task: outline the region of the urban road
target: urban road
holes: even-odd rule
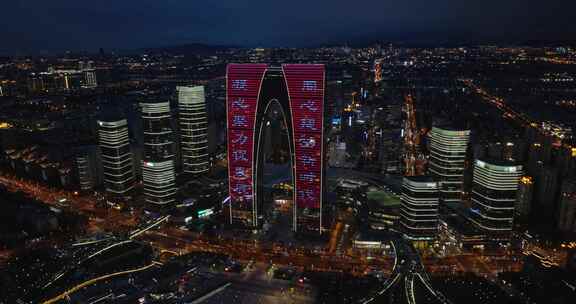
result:
[[[32,182],[0,174],[0,184],[4,185],[11,191],[21,191],[40,201],[52,206],[62,207],[57,204],[59,199],[66,198],[68,203],[65,207],[75,212],[89,216],[89,232],[108,232],[119,233],[148,242],[163,254],[183,254],[191,252],[205,251],[229,255],[240,260],[251,260],[300,267],[308,270],[348,272],[362,276],[367,270],[378,269],[391,277],[381,291],[383,295],[389,289],[403,281],[409,296],[416,280],[422,282],[434,296],[442,299],[442,296],[430,287],[428,277],[423,270],[422,262],[427,266],[429,271],[436,273],[450,273],[471,271],[490,276],[495,275],[499,269],[519,269],[519,262],[512,256],[498,255],[496,265],[489,257],[473,254],[460,254],[442,258],[424,257],[423,262],[412,249],[398,250],[395,259],[391,256],[372,257],[359,252],[348,253],[344,250],[331,251],[329,247],[316,250],[294,247],[287,248],[278,244],[261,243],[257,241],[219,238],[208,238],[179,228],[169,223],[168,218],[161,218],[151,226],[138,229],[139,212],[129,213],[112,210],[103,211],[96,204],[94,199],[78,196],[73,193],[54,189]],[[387,185],[394,189],[398,185],[395,179],[378,174],[365,173],[346,169],[330,169],[334,175],[354,177],[369,181],[375,185]],[[398,240],[392,243],[402,248],[406,247]],[[1,252],[6,259],[11,256],[9,252]]]
[[[391,241],[391,245],[394,250],[394,260],[391,273],[380,289],[375,291],[364,300],[362,304],[377,303],[391,298],[390,293],[400,290],[402,298],[396,300],[412,304],[417,303],[416,282],[425,287],[423,291],[441,303],[452,304],[441,293],[433,289],[418,253],[410,243],[397,236]],[[321,268],[326,267],[326,263],[333,265],[338,265],[332,263],[350,263],[350,261],[342,260],[335,260],[333,256],[320,256],[320,259],[325,259],[324,263],[319,263],[316,258],[294,252],[286,256],[287,260],[278,259],[276,254],[272,255],[257,251],[251,251],[244,245],[236,243],[229,248],[212,244],[206,244],[196,248],[190,243],[185,248],[191,252],[198,251],[209,251],[217,253],[230,253],[231,249],[241,248],[251,254],[251,260],[265,260],[264,266],[268,261],[280,264],[298,265],[302,266],[312,262],[312,268],[316,262],[316,270],[333,270],[332,268],[326,269]],[[73,293],[88,286],[113,277],[124,275],[145,270],[159,263],[155,262],[149,265],[140,268],[122,271],[105,275],[91,279],[71,287],[59,295],[44,302],[45,303],[53,303],[66,298]],[[132,232],[128,240],[119,240],[104,248],[97,251],[82,259],[78,264],[86,260],[105,253],[115,247],[132,241],[131,238],[155,235],[153,228],[167,221],[168,217],[162,217]],[[257,293],[269,290],[268,296],[278,296],[277,292],[268,289],[269,285],[263,279],[260,286],[255,285],[252,281],[245,278],[257,276],[265,277],[263,271],[249,273],[233,281],[236,289]],[[171,255],[183,253],[181,249],[177,252],[165,249],[161,251]],[[390,264],[378,264],[381,269],[390,269]],[[283,290],[289,289],[287,284]],[[60,274],[54,281],[59,280]],[[187,240],[179,240],[180,243]],[[383,258],[387,261],[388,257]],[[248,258],[240,256],[239,258]]]
[[[311,257],[303,258],[305,252],[297,248],[291,251],[276,245],[264,245],[251,243],[244,243],[240,240],[214,239],[208,240],[197,239],[196,235],[188,231],[183,231],[171,225],[164,225],[159,230],[155,230],[144,233],[141,237],[148,239],[163,249],[185,252],[193,250],[217,251],[228,254],[236,254],[250,259],[250,254],[258,254],[291,263],[289,254],[296,254],[296,260],[301,260],[303,265],[327,265],[329,261],[334,262],[330,268],[338,267],[346,271],[360,271],[359,267],[379,264],[392,266],[390,258],[371,258],[364,256],[339,255],[326,249],[327,253],[323,250],[313,259],[317,259],[317,263],[310,262]],[[67,198],[68,208],[72,211],[89,216],[89,228],[86,232],[90,233],[97,232],[127,233],[137,228],[140,212],[127,213],[107,208],[98,208],[94,200],[61,190],[57,190],[31,182],[0,174],[0,184],[4,184],[12,191],[21,191],[49,205],[57,206],[57,199]],[[441,258],[425,257],[424,262],[433,272],[457,272],[474,271],[482,274],[493,275],[501,268],[515,269],[520,266],[512,255],[504,256],[497,254],[499,266],[489,265],[490,256],[479,256],[475,254],[460,254]],[[394,190],[398,185],[398,180],[378,174],[365,173],[347,169],[330,169],[329,175],[364,179],[375,185],[387,185]],[[6,259],[10,257],[10,252],[1,252],[1,256]],[[248,248],[247,251],[237,250],[234,246],[241,248]],[[257,245],[253,250],[249,249]]]
[[[435,299],[437,303],[452,304],[442,293],[432,288],[428,274],[425,269],[418,253],[410,243],[398,236],[390,242],[395,251],[395,259],[392,274],[382,287],[378,292],[362,302],[364,304],[387,302],[391,298],[390,294],[399,288],[402,296],[400,300],[403,303],[416,304],[417,300],[416,283],[420,283],[426,288],[422,291]]]
[[[476,83],[471,79],[461,79],[459,80],[481,98],[481,100],[501,111],[505,116],[511,119],[519,125],[526,128],[530,127],[535,128],[538,132],[544,136],[551,137],[562,143],[562,138],[559,138],[558,136],[543,128],[539,121],[534,120],[525,113],[520,112],[512,108],[503,98],[493,95]],[[575,147],[565,143],[563,147],[567,148],[576,149]]]

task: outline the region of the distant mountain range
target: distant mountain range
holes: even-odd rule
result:
[[[297,46],[293,46],[293,48],[337,47],[346,45],[355,48],[371,46],[378,44],[384,45],[392,43],[397,46],[406,47],[470,47],[482,45],[517,46],[549,47],[560,46],[576,47],[576,39],[566,40],[519,39],[515,40],[495,39],[476,35],[462,34],[452,34],[446,35],[419,33],[413,33],[409,35],[390,36],[383,38],[375,38],[379,35],[365,35],[346,40],[338,41],[327,41],[313,45]],[[132,55],[148,53],[158,54],[162,53],[174,55],[211,55],[217,52],[233,48],[249,48],[260,47],[259,45],[249,46],[219,45],[214,45],[203,43],[187,43],[163,46],[138,48],[116,49],[108,52],[119,55]],[[47,56],[80,55],[96,54],[95,52],[85,51],[63,51],[54,50],[52,51],[38,51],[15,54],[0,51],[0,55],[5,55],[7,59],[12,56]],[[274,46],[261,46],[267,48],[267,47],[274,48]]]
[[[135,50],[138,53],[167,53],[171,54],[194,55],[209,55],[219,51],[221,51],[232,48],[236,48],[234,46],[230,46],[212,45],[197,43],[189,43],[187,44],[159,47],[144,48]]]
[[[548,40],[550,41],[538,40],[502,41],[487,39],[458,39],[459,37],[446,37],[442,40],[434,39],[429,39],[422,37],[422,39],[385,39],[359,38],[352,41],[344,42],[323,43],[316,46],[308,46],[308,48],[321,47],[335,47],[347,45],[355,48],[371,46],[377,44],[387,44],[391,43],[398,46],[411,47],[460,47],[467,46],[469,47],[483,45],[516,46],[551,47],[558,46],[576,46],[576,40]],[[143,48],[126,52],[135,53],[160,53],[190,55],[209,55],[219,51],[223,51],[232,48],[249,48],[258,46],[236,46],[214,45],[195,43],[160,47]]]

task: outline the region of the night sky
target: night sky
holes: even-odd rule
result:
[[[560,40],[574,39],[576,35],[576,1],[566,0],[334,0],[101,0],[86,1],[77,0],[8,0],[3,2],[0,12],[0,53],[17,54],[50,52],[66,50],[96,51],[101,47],[107,49],[125,49],[195,43],[246,46],[315,46],[325,43],[353,43],[370,40],[405,40],[431,42],[449,42],[469,40],[485,41]]]

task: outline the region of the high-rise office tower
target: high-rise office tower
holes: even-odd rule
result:
[[[83,87],[88,88],[95,88],[97,87],[97,83],[96,74],[94,70],[86,70],[84,71],[83,72],[84,76],[83,83]]]
[[[107,193],[108,199],[116,203],[124,202],[130,199],[131,195],[131,191],[134,187],[135,182],[134,175],[132,155],[130,147],[128,128],[126,119],[110,119],[106,120],[99,120],[98,123],[99,144],[100,148],[105,189]]]
[[[179,120],[182,166],[184,173],[197,174],[207,172],[209,167],[208,156],[208,128],[204,86],[177,86],[178,95]]]
[[[561,178],[571,177],[576,171],[576,147],[561,147],[559,152],[560,152],[558,157],[554,165],[559,168]]]
[[[528,159],[526,167],[526,172],[532,176],[536,176],[539,170],[539,169],[543,164],[542,160],[542,156],[541,156],[543,148],[541,143],[535,142],[529,146],[528,151],[528,155],[527,157]]]
[[[90,167],[90,162],[88,154],[77,154],[75,158],[76,165],[80,190],[84,191],[88,191],[93,189],[95,185],[94,179],[94,175],[93,171]]]
[[[492,142],[494,143],[489,143],[487,146],[487,158],[494,159],[507,159],[503,157],[504,153],[504,147],[502,143],[500,142]]]
[[[100,168],[102,163],[98,146],[83,146],[75,149],[75,163],[79,187],[81,191],[88,191],[92,190],[101,183],[101,176],[102,176]]]
[[[476,160],[474,166],[472,196],[471,219],[479,228],[488,233],[498,235],[505,235],[512,230],[515,202],[520,179],[523,174],[523,167],[507,161],[488,161]]]
[[[544,165],[540,163],[535,180],[535,200],[540,210],[549,220],[553,220],[554,216],[554,210],[556,209],[557,205],[558,194],[560,186],[560,182],[559,169],[550,165]]]
[[[140,104],[141,108],[144,137],[143,135],[144,145],[142,168],[142,173],[144,188],[145,199],[151,209],[164,210],[170,208],[175,201],[175,195],[177,191],[175,179],[175,174],[173,130],[171,124],[171,115],[169,102],[151,101],[145,101]]]
[[[438,184],[433,178],[424,176],[417,176],[413,177],[404,177],[401,199],[402,203],[401,208],[401,224],[407,237],[414,240],[429,240],[435,238],[438,230],[438,215],[439,193]]]
[[[576,232],[576,179],[569,179],[563,182],[560,197],[560,203],[558,215],[558,229],[565,232]]]
[[[294,187],[292,199],[293,206],[292,228],[294,232],[313,233],[321,233],[325,230],[323,219],[324,175],[324,111],[325,69],[323,65],[311,64],[287,64],[277,67],[260,64],[229,64],[227,70],[228,162],[231,221],[256,228],[261,227],[263,222],[265,197],[264,155],[266,119],[267,112],[278,106],[286,125],[292,173],[292,182]]]
[[[467,150],[470,138],[470,131],[443,127],[433,127],[430,133],[430,152],[429,171],[431,176],[439,183],[440,195],[440,201],[447,202],[460,201],[463,188],[464,174]]]
[[[527,155],[528,149],[530,145],[526,140],[522,139],[515,141],[514,151],[513,154],[513,158],[516,162],[521,163],[526,163],[527,159]],[[527,168],[525,168],[525,171],[527,171]]]
[[[514,210],[514,216],[515,222],[522,223],[526,223],[530,214],[532,207],[534,184],[533,178],[529,176],[523,176],[520,180],[518,189],[516,199]]]

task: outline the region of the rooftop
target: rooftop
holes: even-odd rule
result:
[[[518,165],[516,162],[504,160],[490,159],[478,159],[476,160],[475,161],[475,165],[482,168],[487,167],[488,169],[500,171],[512,172],[521,171],[522,169],[522,165]],[[509,170],[513,168],[514,168],[513,171]]]
[[[469,135],[470,131],[470,130],[463,127],[460,127],[452,125],[440,125],[438,126],[434,126],[433,129],[434,130],[440,133],[443,133],[449,135],[453,135],[453,134],[461,132],[465,134],[456,134],[459,135]]]
[[[367,193],[367,198],[370,200],[374,201],[381,207],[388,207],[399,206],[401,203],[400,197],[390,193],[383,191],[372,191]]]
[[[430,176],[405,176],[404,178],[414,182],[425,183],[432,183],[436,181]]]

